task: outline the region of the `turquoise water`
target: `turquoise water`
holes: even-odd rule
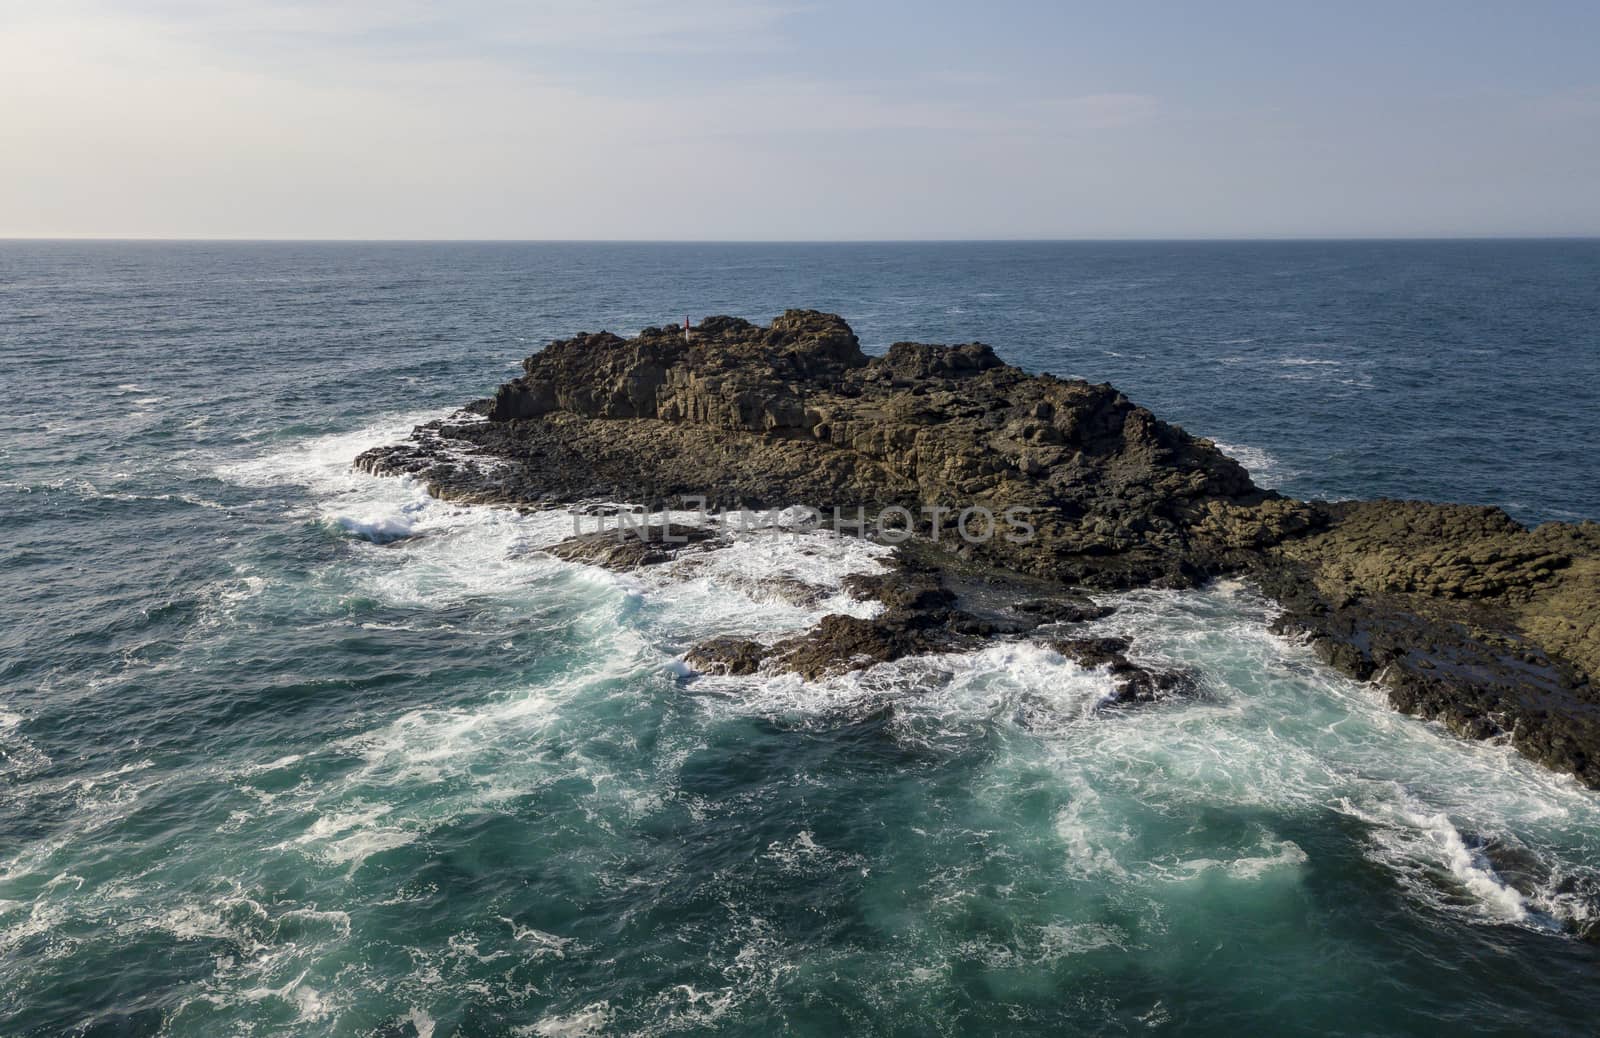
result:
[[[869,611],[843,595],[806,607],[786,601],[772,578],[789,574],[826,586],[879,564],[870,544],[756,533],[692,566],[628,577],[558,562],[537,551],[570,532],[569,518],[439,504],[410,484],[351,473],[352,456],[493,387],[548,336],[725,311],[761,318],[798,303],[840,310],[875,350],[898,338],[985,339],[1024,367],[1111,380],[1160,412],[1232,445],[1263,479],[1298,493],[1399,493],[1500,503],[1526,519],[1600,515],[1591,427],[1599,384],[1600,243],[1244,245],[682,246],[0,244],[0,347],[7,359],[0,444],[0,1034],[334,1035],[1016,1033],[1590,1033],[1600,1005],[1600,950],[1570,933],[1600,910],[1600,798],[1507,753],[1389,713],[1375,692],[1337,677],[1264,629],[1271,610],[1243,585],[1128,595],[1100,628],[1134,635],[1145,659],[1195,668],[1205,691],[1197,700],[1126,712],[1098,708],[1107,683],[1042,648],[997,645],[973,655],[914,659],[833,681],[684,678],[677,658],[700,636],[796,632],[827,611]]]

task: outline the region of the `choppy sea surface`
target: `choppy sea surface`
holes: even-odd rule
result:
[[[1573,935],[1600,912],[1600,796],[1511,755],[1389,712],[1376,691],[1337,676],[1265,629],[1272,610],[1246,585],[1124,595],[1103,630],[1134,634],[1139,656],[1197,671],[1204,696],[1138,710],[1098,709],[1107,681],[1042,648],[998,644],[974,654],[913,659],[821,684],[770,678],[686,680],[680,654],[711,632],[775,637],[862,602],[790,603],[777,576],[828,586],[880,562],[864,542],[756,531],[691,567],[625,576],[554,560],[537,550],[569,533],[570,519],[435,503],[415,485],[353,473],[355,454],[490,390],[551,337],[729,313],[763,321],[791,305],[840,311],[874,352],[899,339],[987,342],[1022,367],[1113,382],[1162,416],[1223,443],[1265,483],[1302,496],[1411,496],[1498,504],[1526,522],[1600,516],[1600,241],[1543,242],[755,245],[0,243],[0,1035],[198,1035],[994,1034],[1049,1033],[1591,1034],[1600,1013],[1600,947]]]

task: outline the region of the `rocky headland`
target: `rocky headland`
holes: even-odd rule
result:
[[[973,647],[991,638],[1032,638],[1114,677],[1118,702],[1133,704],[1197,692],[1188,675],[1138,666],[1125,640],[1093,636],[1079,628],[1109,611],[1089,593],[1149,586],[1186,588],[1223,576],[1244,576],[1283,608],[1275,629],[1308,640],[1322,659],[1353,677],[1382,684],[1395,708],[1444,723],[1467,738],[1503,740],[1530,757],[1600,789],[1600,538],[1600,523],[1521,526],[1498,509],[1411,501],[1301,502],[1255,486],[1245,469],[1210,442],[1163,421],[1110,386],[1026,373],[1002,362],[988,346],[896,343],[883,356],[867,357],[843,318],[793,309],[763,327],[732,317],[707,318],[686,340],[681,328],[649,328],[629,340],[603,331],[556,342],[524,361],[524,374],[455,417],[419,426],[407,442],[363,453],[357,464],[376,474],[414,474],[440,498],[532,508],[611,500],[657,507],[705,504],[713,513],[804,505],[851,530],[861,520],[868,534],[911,526],[887,575],[855,578],[853,592],[883,602],[873,619],[830,614],[811,632],[773,644],[721,637],[694,647],[688,662],[703,671],[791,670],[812,678],[911,654]],[[726,529],[655,523],[634,536],[583,534],[551,549],[562,557],[621,568],[662,564],[719,543]],[[967,537],[955,528],[968,509]]]

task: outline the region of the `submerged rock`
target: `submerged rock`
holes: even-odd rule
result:
[[[1070,623],[1085,622],[1103,618],[1115,612],[1114,607],[1103,605],[1080,599],[1033,599],[1016,604],[1015,609],[1025,615],[1036,618],[1042,623]]]
[[[1600,527],[1593,523],[1522,527],[1497,509],[1397,501],[1305,503],[1256,487],[1242,466],[1211,444],[1159,419],[1110,386],[1030,374],[1004,364],[989,346],[897,343],[883,357],[868,357],[837,315],[791,309],[764,328],[734,317],[707,318],[686,340],[680,327],[647,328],[631,339],[604,332],[558,341],[524,361],[524,374],[459,415],[419,427],[407,443],[368,451],[356,463],[370,472],[415,475],[443,498],[538,507],[601,498],[765,509],[804,503],[833,525],[896,541],[901,528],[913,533],[890,576],[853,581],[852,590],[884,601],[878,617],[827,616],[812,632],[771,645],[717,638],[690,652],[691,665],[737,673],[782,667],[810,676],[1096,617],[1101,608],[1073,588],[1192,587],[1221,574],[1247,574],[1285,608],[1277,629],[1308,639],[1327,662],[1356,678],[1382,681],[1397,709],[1444,721],[1465,737],[1500,737],[1530,756],[1600,788],[1600,696],[1590,679],[1600,666]],[[647,540],[627,550],[575,539],[556,550],[565,557],[624,567],[667,561],[686,550]],[[1169,694],[1180,680],[1141,673],[1119,651],[1066,640],[1071,653],[1122,673],[1129,698]],[[927,566],[916,561],[918,544],[935,544],[942,556]]]
[[[668,562],[682,554],[714,547],[722,538],[717,530],[703,527],[666,523],[656,523],[630,527],[616,527],[574,535],[546,549],[549,554],[567,561],[583,562],[615,570],[626,570]]]
[[[1199,688],[1193,676],[1182,671],[1151,669],[1132,662],[1127,655],[1131,643],[1126,637],[1103,637],[1053,638],[1046,642],[1058,652],[1088,669],[1104,669],[1111,677],[1116,689],[1115,701],[1122,703],[1144,703],[1191,694]]]
[[[908,656],[972,647],[978,643],[973,633],[962,628],[971,617],[953,607],[957,596],[942,584],[941,571],[923,561],[898,560],[898,564],[882,575],[855,575],[846,579],[846,587],[858,596],[882,602],[884,610],[869,618],[830,613],[808,632],[769,645],[738,638],[713,638],[694,647],[685,658],[690,666],[707,673],[748,674],[763,669],[794,672],[810,680]]]
[[[754,640],[727,636],[720,636],[702,642],[693,647],[686,656],[685,661],[696,670],[706,673],[740,676],[757,673],[770,651],[768,646]]]

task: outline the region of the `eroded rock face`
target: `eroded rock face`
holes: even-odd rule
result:
[[[853,333],[841,318],[809,311],[790,311],[763,329],[735,317],[708,318],[688,341],[673,328],[650,328],[628,341],[606,331],[561,341],[524,361],[525,376],[500,387],[488,416],[495,422],[538,418],[557,410],[591,418],[630,418],[690,422],[724,429],[757,432],[807,429],[806,414],[795,384],[832,378],[868,363]]]
[[[680,329],[652,328],[629,340],[604,332],[558,342],[526,360],[524,376],[499,388],[485,422],[437,424],[430,432],[435,442],[467,442],[502,462],[491,480],[422,441],[367,453],[359,462],[372,471],[417,473],[441,496],[532,502],[570,501],[609,494],[626,500],[708,497],[713,505],[767,508],[799,503],[872,520],[890,506],[912,510],[920,533],[955,539],[962,510],[982,507],[995,517],[992,526],[975,511],[968,528],[991,537],[968,553],[1026,573],[1093,587],[1193,586],[1237,549],[1254,549],[1317,524],[1321,513],[1255,487],[1244,469],[1214,446],[1156,418],[1110,386],[1029,374],[1003,363],[981,343],[950,347],[897,342],[885,357],[867,358],[842,318],[812,311],[788,311],[765,329],[735,318],[708,318],[686,343]],[[1003,521],[1008,508],[1032,530]],[[929,516],[924,505],[950,510]]]
[[[1101,608],[1067,588],[1189,587],[1224,573],[1246,573],[1285,608],[1278,629],[1308,639],[1327,662],[1358,678],[1382,681],[1396,708],[1446,722],[1466,737],[1502,737],[1528,755],[1600,787],[1600,577],[1600,524],[1550,524],[1528,531],[1496,509],[1414,502],[1300,502],[1255,487],[1241,465],[1106,386],[1027,373],[1003,363],[988,346],[897,343],[882,357],[866,357],[845,321],[834,315],[792,309],[764,328],[733,317],[708,318],[685,341],[680,328],[651,328],[628,340],[606,332],[559,341],[524,361],[524,374],[461,416],[420,427],[409,442],[364,453],[357,463],[371,472],[416,475],[440,497],[531,506],[599,499],[765,509],[800,504],[872,520],[897,506],[914,512],[919,536],[953,552],[929,568],[903,549],[895,574],[855,588],[886,603],[874,620],[829,615],[815,630],[774,645],[717,638],[690,653],[691,665],[735,674],[776,667],[813,677],[902,656],[974,645],[985,638],[1022,636],[1042,624],[1093,619]],[[1058,648],[1113,673],[1130,699],[1159,698],[1180,689],[1182,678],[1139,674],[1124,651],[1059,634]],[[558,547],[567,557],[627,568],[676,558],[685,550],[647,540],[630,549],[585,542]],[[951,536],[957,513],[972,506],[1023,515],[1030,535],[1003,524],[981,544]]]

